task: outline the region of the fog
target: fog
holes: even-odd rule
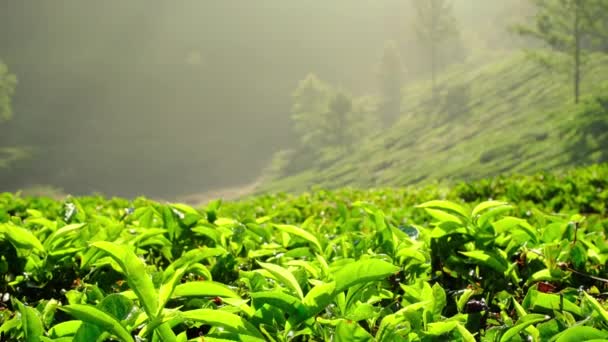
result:
[[[30,157],[0,171],[0,191],[13,191],[39,184],[57,187],[74,194],[102,193],[106,195],[172,197],[249,184],[259,178],[275,153],[297,143],[290,115],[292,103],[291,95],[301,79],[312,72],[334,85],[348,90],[356,96],[377,93],[376,68],[388,39],[400,43],[401,53],[409,62],[409,78],[403,82],[413,82],[423,74],[421,47],[412,44],[409,21],[414,13],[408,0],[295,0],[217,1],[195,0],[171,1],[149,0],[67,0],[47,1],[19,0],[4,2],[0,7],[0,58],[19,79],[13,102],[14,119],[0,125],[0,146],[24,146],[31,152]],[[464,56],[477,49],[513,49],[519,43],[506,32],[505,24],[525,7],[520,0],[459,0],[454,2],[457,22],[462,31]]]

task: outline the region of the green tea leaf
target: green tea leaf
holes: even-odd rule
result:
[[[257,263],[273,275],[277,280],[297,294],[300,299],[303,299],[304,297],[302,290],[299,284],[291,272],[284,268],[275,264],[259,262]]]
[[[493,226],[497,234],[507,233],[507,234],[511,232],[515,229],[524,231],[528,235],[532,241],[537,242],[538,238],[537,232],[535,230],[526,220],[518,218],[512,217],[505,217],[492,223],[492,227]]]
[[[475,293],[475,291],[471,289],[465,289],[463,293],[459,298],[457,302],[457,307],[458,311],[462,313],[464,310],[466,305],[469,301],[469,300]]]
[[[296,266],[304,268],[305,270],[311,274],[313,278],[319,278],[319,270],[309,262],[302,260],[291,260],[287,262],[286,263],[287,266]]]
[[[168,233],[169,237],[172,241],[180,237],[182,233],[182,229],[178,222],[172,209],[168,206],[163,206],[161,210],[164,228],[166,228]]]
[[[50,236],[45,239],[43,246],[44,249],[49,250],[54,248],[56,243],[60,242],[60,239],[64,237],[73,232],[75,232],[86,226],[86,223],[79,224],[75,224],[67,225],[53,232]],[[60,246],[64,248],[66,246]]]
[[[44,330],[42,322],[36,310],[35,309],[25,305],[19,301],[15,300],[16,305],[21,315],[21,323],[24,337],[27,342],[36,342],[40,341],[40,337],[44,335]]]
[[[335,342],[350,341],[356,342],[371,341],[369,342],[375,341],[373,337],[355,321],[351,321],[341,320],[336,327],[335,336]]]
[[[45,250],[43,246],[37,238],[29,231],[23,228],[16,226],[13,224],[8,223],[6,224],[0,224],[0,238],[3,234],[9,242],[17,249],[22,249],[24,250],[33,249],[44,252]]]
[[[71,321],[66,321],[58,324],[50,328],[48,332],[49,336],[54,339],[62,337],[72,336],[75,335],[78,330],[83,323],[82,321],[78,320],[69,320]]]
[[[0,335],[5,334],[10,334],[11,331],[15,330],[15,331],[19,329],[20,327],[21,319],[16,314],[12,319],[8,319],[1,324],[0,327]]]
[[[489,209],[508,205],[508,203],[499,201],[486,201],[479,204],[472,210],[472,214],[471,215],[472,217],[476,217],[478,215],[483,211]]]
[[[378,313],[376,312],[375,308],[372,304],[366,303],[360,303],[353,308],[346,316],[347,319],[354,321],[360,321],[370,319],[376,317]]]
[[[437,322],[429,323],[428,325],[427,334],[434,336],[441,336],[446,334],[449,333],[455,329],[458,323],[454,321],[448,321],[444,322]]]
[[[268,291],[264,292],[255,292],[250,294],[256,309],[266,304],[280,308],[284,312],[295,318],[297,322],[304,321],[307,317],[307,309],[298,298],[289,295],[279,291]]]
[[[596,299],[591,296],[586,292],[583,291],[583,295],[585,298],[591,305],[594,310],[602,319],[605,323],[608,323],[608,312]]]
[[[478,227],[485,227],[487,224],[491,219],[496,218],[512,210],[515,207],[513,207],[509,205],[505,205],[503,206],[499,206],[488,210],[483,213],[476,218],[476,222]]]
[[[608,339],[608,332],[606,331],[599,330],[595,328],[587,326],[575,326],[568,329],[560,333],[553,338],[552,341],[559,342],[574,342],[587,341],[597,339],[604,341]]]
[[[429,208],[425,208],[425,211],[434,218],[440,222],[450,222],[456,224],[452,227],[459,227],[463,224],[463,220],[457,216],[441,210],[433,209]]]
[[[476,342],[476,340],[473,334],[462,325],[457,323],[456,328],[465,342]]]
[[[554,311],[560,311],[564,310],[575,314],[579,316],[581,315],[581,308],[577,305],[565,298],[560,298],[560,295],[540,292],[532,288],[530,288],[521,305],[529,311],[543,312],[550,313]]]
[[[110,294],[102,299],[102,301],[95,307],[98,309],[106,313],[120,322],[127,320],[136,309],[132,301],[122,294]],[[103,337],[106,332],[99,326],[86,322],[80,326],[74,338],[76,341],[88,341],[97,340]]]
[[[170,278],[165,280],[161,285],[158,291],[158,309],[155,316],[159,316],[167,303],[171,297],[176,287],[179,283],[185,272],[188,268],[188,265],[176,270]]]
[[[199,281],[197,282],[187,282],[176,286],[172,296],[173,298],[184,297],[219,297],[242,298],[237,293],[224,284],[211,281]]]
[[[328,306],[332,301],[335,296],[336,290],[336,284],[334,281],[329,283],[322,283],[315,286],[309,291],[305,297],[302,302],[307,310],[307,317],[312,317],[316,315]]]
[[[129,332],[122,326],[120,322],[110,315],[90,305],[75,304],[62,307],[60,309],[66,312],[72,316],[86,323],[89,323],[98,327],[103,330],[111,333],[123,341],[128,342],[133,340]]]
[[[469,213],[461,206],[455,203],[447,201],[435,200],[433,201],[426,202],[417,206],[419,208],[439,209],[440,210],[458,214],[465,219],[469,217]]]
[[[158,299],[157,294],[151,279],[146,270],[144,263],[130,250],[123,246],[117,245],[113,243],[102,241],[98,241],[91,245],[102,250],[109,254],[121,267],[126,276],[130,288],[134,291],[143,307],[149,317],[155,317],[158,310]]]
[[[231,313],[219,310],[205,309],[194,310],[181,312],[180,316],[184,319],[207,324],[214,326],[218,326],[222,327],[228,331],[236,333],[241,336],[241,341],[248,342],[264,342],[265,340],[261,333],[253,325],[242,318]]]
[[[347,264],[334,273],[333,278],[334,276],[336,286],[335,291],[337,293],[342,292],[350,287],[360,283],[367,283],[384,279],[390,275],[399,271],[399,268],[385,261],[377,259],[368,259],[366,260],[361,260]]]
[[[120,294],[110,294],[103,298],[103,300],[96,306],[101,310],[119,320],[119,321],[126,320],[133,311],[135,307],[132,301],[124,296]]]
[[[544,269],[534,273],[526,282],[528,284],[532,284],[541,281],[557,281],[567,276],[566,273],[558,269],[552,271],[548,269]]]
[[[317,250],[318,252],[322,253],[323,251],[322,247],[317,238],[308,232],[302,229],[295,226],[289,225],[274,225],[274,227],[284,232],[295,235],[304,239],[311,243]]]
[[[440,315],[447,304],[447,299],[445,290],[437,283],[436,283],[432,286],[433,302],[433,313]]]
[[[551,318],[545,315],[537,314],[529,314],[519,319],[517,323],[512,327],[507,330],[501,338],[500,341],[503,342],[511,341],[515,336],[518,336],[521,331],[525,329],[529,326],[537,324],[545,321]]]
[[[474,336],[464,327],[459,323],[455,321],[447,321],[445,322],[436,322],[428,324],[427,334],[434,336],[442,336],[451,332],[455,330],[460,334],[464,341],[469,342],[475,342],[476,340]]]
[[[514,296],[512,299],[512,300],[515,310],[519,318],[521,318],[527,315],[529,315],[528,314]]]
[[[167,281],[174,276],[174,274],[177,270],[186,266],[191,266],[205,259],[214,257],[222,255],[226,253],[225,249],[219,248],[199,248],[188,251],[172,263],[164,270],[163,275],[163,281]]]
[[[401,248],[397,253],[397,257],[404,258],[410,258],[417,261],[421,262],[425,262],[426,260],[426,256],[422,253],[415,248],[417,247],[404,247],[406,248]]]
[[[500,273],[504,273],[508,270],[509,266],[508,262],[502,257],[498,255],[479,250],[475,250],[477,251],[461,252],[460,253],[470,258],[480,262],[482,264],[490,267]]]

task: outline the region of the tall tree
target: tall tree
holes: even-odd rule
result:
[[[322,81],[315,74],[310,74],[300,81],[292,96],[293,100],[292,113],[292,117],[296,132],[299,136],[299,141],[302,147],[309,147],[319,150],[324,143],[325,125],[325,116],[331,95],[331,89],[329,85]]]
[[[12,104],[12,100],[17,82],[15,75],[11,74],[5,64],[0,61],[0,124],[11,119],[13,115]],[[22,149],[11,147],[13,148],[0,146],[0,169],[5,168],[15,161],[24,157],[25,153]]]
[[[343,150],[343,151],[348,150],[349,146],[353,139],[352,120],[353,102],[351,97],[343,91],[339,90],[331,97],[326,115],[326,121],[327,123],[325,135],[327,140],[327,145],[336,147]]]
[[[555,53],[566,58],[564,63],[554,54],[548,55],[537,52],[530,55],[544,64],[558,70],[563,70],[572,76],[574,101],[578,104],[580,96],[580,86],[582,78],[582,69],[585,63],[585,54],[584,45],[590,31],[591,23],[585,15],[588,8],[588,2],[584,0],[530,0],[536,5],[537,9],[533,24],[528,26],[520,25],[516,27],[516,32],[523,36],[529,36],[540,40]]]
[[[591,47],[594,50],[608,53],[608,0],[586,0],[583,7],[583,14],[585,19],[588,24],[588,28]]]
[[[405,71],[398,45],[393,41],[388,41],[385,45],[379,67],[378,75],[379,79],[380,90],[382,98],[382,104],[380,109],[382,122],[385,127],[393,123],[395,119],[399,116],[401,108],[401,88],[404,82]]]
[[[13,114],[12,107],[12,97],[14,94],[15,88],[17,81],[15,76],[9,72],[8,68],[5,64],[0,61],[0,123],[11,119]]]
[[[376,96],[367,95],[356,98],[353,98],[352,123],[351,123],[353,134],[358,139],[356,140],[361,141],[377,133],[381,127],[381,124],[378,119],[383,100]]]
[[[412,0],[412,4],[416,11],[417,17],[415,21],[415,26],[418,42],[426,48],[427,53],[430,66],[432,85],[432,92],[434,99],[437,94],[437,89],[436,78],[438,70],[441,65],[440,54],[441,46],[450,39],[458,36],[458,30],[451,0]]]
[[[292,118],[298,135],[300,144],[297,150],[298,158],[312,158],[311,162],[315,163],[314,158],[325,155],[329,152],[347,152],[354,143],[363,139],[376,131],[376,123],[378,112],[377,100],[373,97],[364,97],[355,99],[344,90],[334,88],[321,80],[313,74],[309,74],[306,78],[301,81],[293,94]]]

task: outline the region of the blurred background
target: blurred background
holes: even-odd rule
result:
[[[543,27],[536,16],[542,9],[560,20],[572,11],[537,7],[529,0],[460,0],[448,1],[364,0],[252,1],[70,0],[46,1],[5,1],[0,7],[0,59],[7,68],[0,69],[0,166],[0,191],[45,188],[78,195],[97,192],[110,196],[176,198],[231,189],[231,195],[260,191],[299,191],[311,187],[406,185],[430,180],[479,178],[503,172],[521,172],[603,160],[604,140],[592,130],[603,127],[603,116],[595,111],[589,125],[574,129],[572,123],[588,118],[590,111],[574,107],[570,45],[554,45],[525,31]],[[607,39],[601,37],[607,18],[595,18],[594,34],[584,39],[580,88],[581,103],[600,103],[584,96],[600,96],[604,93]],[[572,145],[555,144],[570,136]],[[525,52],[540,49],[550,56]],[[607,1],[589,0],[603,7]],[[508,134],[503,140],[496,132]]]

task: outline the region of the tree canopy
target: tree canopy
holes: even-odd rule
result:
[[[13,115],[12,104],[12,98],[14,94],[17,81],[16,76],[10,73],[7,66],[0,60],[0,122],[7,121],[11,119]]]

